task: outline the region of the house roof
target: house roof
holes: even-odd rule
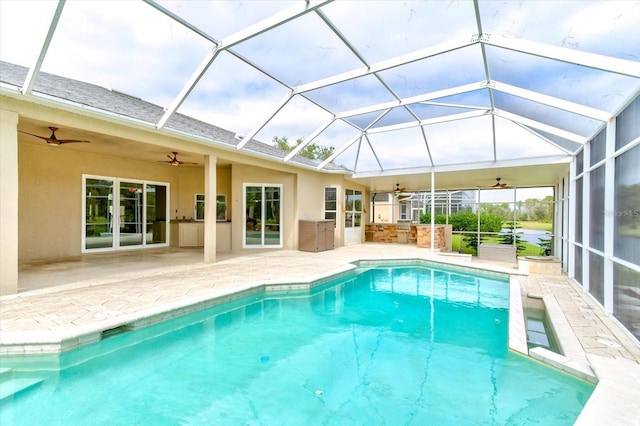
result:
[[[256,152],[321,170],[350,169],[353,179],[389,178],[370,182],[370,187],[391,186],[401,177],[493,170],[484,177],[492,182],[497,171],[516,166],[538,166],[526,172],[530,175],[564,164],[640,93],[640,2],[572,0],[513,2],[477,1],[351,1],[171,2],[146,0],[142,2],[65,2],[45,4],[42,10],[20,14],[18,2],[2,2],[2,26],[12,37],[1,37],[0,59],[26,67],[10,82],[28,96],[40,93],[148,122],[161,129],[173,129],[206,138],[211,144],[232,145],[239,151]],[[334,149],[334,155],[324,162],[310,162],[294,154],[287,155],[264,142],[275,137],[286,137]],[[467,179],[479,179],[482,174],[467,175]],[[414,185],[428,184],[424,179]]]
[[[33,91],[39,94],[91,108],[122,117],[146,123],[156,123],[164,113],[164,109],[159,106],[132,96],[92,84],[41,72],[33,87]],[[205,139],[221,145],[235,146],[241,141],[235,133],[176,112],[171,118],[167,127],[180,132]],[[28,73],[28,68],[0,61],[0,83],[21,88]],[[289,152],[259,141],[251,140],[247,145],[247,151],[256,153],[279,159],[283,159]],[[292,163],[313,167],[317,166],[321,161],[296,155]],[[337,172],[345,169],[332,164],[329,169]]]

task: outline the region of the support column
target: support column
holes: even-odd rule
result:
[[[607,125],[606,132],[605,147],[605,167],[604,210],[603,214],[604,228],[604,254],[603,305],[604,309],[607,314],[612,314],[614,310],[614,294],[615,290],[614,285],[614,264],[612,259],[614,255],[615,221],[615,159],[614,155],[616,150],[615,144],[616,136],[616,118],[613,118]]]
[[[216,236],[217,204],[217,156],[205,155],[205,179],[204,186],[205,190],[204,235],[204,263],[214,263],[216,260]]]
[[[433,254],[435,250],[435,173],[432,169],[431,174],[431,209],[430,211],[431,215],[431,219],[430,223],[431,227],[430,246],[430,252]]]
[[[16,294],[18,289],[18,151],[17,132],[18,114],[12,111],[0,110],[0,295]]]

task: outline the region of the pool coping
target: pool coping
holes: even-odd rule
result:
[[[38,332],[3,332],[0,336],[0,356],[9,355],[30,355],[59,354],[86,345],[100,341],[104,333],[114,329],[125,327],[132,330],[154,324],[165,320],[239,299],[244,297],[276,291],[284,293],[294,291],[309,291],[316,287],[349,274],[357,267],[351,264],[322,274],[311,276],[305,280],[300,280],[296,282],[272,280],[268,281],[251,282],[237,286],[221,289],[216,289],[192,299],[168,303],[130,313],[118,313],[112,317],[105,316],[101,322],[78,327],[72,332],[67,331],[63,332],[48,331]]]

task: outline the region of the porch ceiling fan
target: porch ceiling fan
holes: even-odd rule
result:
[[[394,190],[394,194],[396,194],[397,195],[406,190],[406,188],[404,187],[400,188],[400,183],[399,185],[397,182],[396,187]]]
[[[172,152],[173,156],[169,155],[167,155],[168,161],[167,160],[159,161],[157,162],[162,162],[167,163],[173,166],[177,166],[185,164],[193,165],[197,165],[199,163],[183,161],[177,159],[178,152]]]
[[[494,185],[488,186],[480,186],[481,188],[500,189],[506,188],[509,186],[505,183],[502,183],[501,181],[501,177],[496,177],[496,182]]]
[[[18,131],[25,134],[30,135],[43,140],[49,145],[54,146],[58,146],[63,144],[72,143],[91,143],[87,140],[63,139],[58,139],[55,134],[56,130],[60,130],[56,127],[49,126],[51,127],[47,127],[52,131],[51,136],[47,137],[42,136],[26,132],[19,130]]]

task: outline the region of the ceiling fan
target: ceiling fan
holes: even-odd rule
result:
[[[47,142],[47,144],[54,146],[58,146],[62,144],[73,143],[89,143],[91,142],[86,140],[64,139],[58,139],[54,133],[59,129],[56,127],[48,127],[52,132],[50,137],[46,137],[26,132],[19,130],[19,132],[33,136],[41,139]]]
[[[401,192],[405,191],[406,188],[405,187],[401,188],[400,187],[398,183],[396,185],[396,189],[395,187],[394,192],[396,194],[402,193]]]
[[[496,183],[494,185],[488,186],[484,186],[483,188],[502,189],[507,187],[508,186],[506,183],[502,183],[501,181],[501,177],[497,177],[496,179]]]
[[[199,163],[182,161],[177,159],[178,152],[172,152],[173,156],[169,155],[166,156],[171,160],[157,161],[167,163],[173,166],[176,166],[186,164],[195,165]]]

